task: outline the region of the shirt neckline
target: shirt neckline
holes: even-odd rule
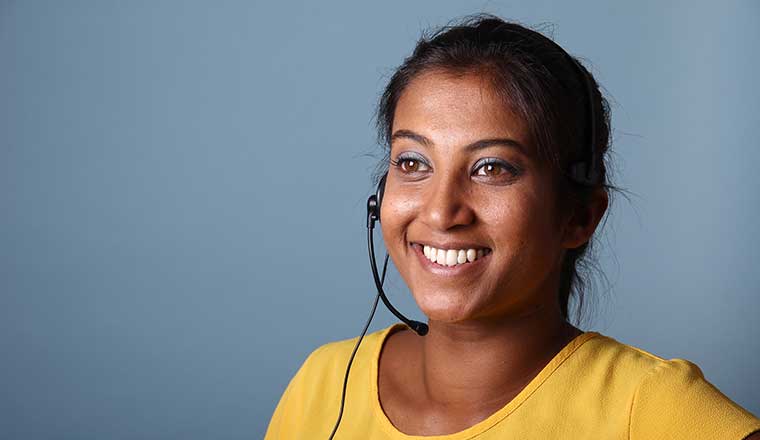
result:
[[[530,397],[554,372],[562,363],[584,343],[594,337],[601,335],[593,331],[581,333],[565,345],[523,389],[508,403],[485,419],[461,431],[445,435],[423,436],[405,434],[397,429],[390,421],[380,405],[378,383],[378,369],[380,353],[387,338],[394,330],[406,327],[404,323],[396,323],[381,331],[378,341],[374,348],[370,370],[370,382],[371,404],[374,415],[385,432],[398,440],[462,440],[469,439],[491,428],[509,415]]]

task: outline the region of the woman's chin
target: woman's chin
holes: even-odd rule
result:
[[[473,309],[472,298],[466,298],[455,295],[436,293],[425,293],[418,296],[415,294],[415,300],[419,308],[431,321],[446,322],[451,323],[466,320],[473,316]]]

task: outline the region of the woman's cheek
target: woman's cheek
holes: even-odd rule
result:
[[[416,201],[413,197],[402,194],[397,194],[394,192],[385,196],[381,209],[381,224],[388,228],[389,232],[399,228],[413,220],[415,215],[415,211]]]

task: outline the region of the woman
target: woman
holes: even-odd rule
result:
[[[423,337],[400,323],[368,335],[355,356],[343,407],[339,399],[344,382],[344,370],[357,339],[329,343],[313,351],[289,384],[276,409],[267,432],[267,440],[305,438],[406,439],[432,436],[437,439],[569,438],[760,439],[760,420],[730,400],[706,380],[697,365],[682,359],[667,360],[595,332],[585,332],[568,323],[568,299],[575,294],[582,300],[582,281],[575,270],[608,207],[609,185],[604,162],[610,131],[608,106],[590,73],[554,43],[539,33],[489,15],[480,15],[421,40],[390,81],[380,102],[378,120],[379,131],[389,150],[381,185],[380,223],[387,250],[428,321],[429,332]],[[340,427],[334,431],[334,422],[340,413]]]

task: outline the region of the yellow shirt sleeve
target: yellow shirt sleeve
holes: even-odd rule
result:
[[[307,379],[307,371],[312,360],[321,349],[321,347],[313,351],[302,364],[287,386],[280,399],[270,420],[265,436],[264,440],[275,440],[283,438],[291,438],[289,431],[298,423],[304,422],[296,419],[296,415],[304,412],[304,401],[301,390],[304,388],[304,383]]]
[[[285,409],[288,405],[290,396],[295,383],[299,377],[300,370],[290,381],[286,389],[280,399],[270,420],[265,436],[265,440],[272,440],[282,438],[281,434]]]
[[[741,440],[753,432],[760,429],[760,420],[730,399],[704,378],[702,371],[698,366],[684,359],[670,359],[657,365],[640,384],[634,396],[630,415],[629,438],[633,440],[655,439],[686,440],[716,439]]]

